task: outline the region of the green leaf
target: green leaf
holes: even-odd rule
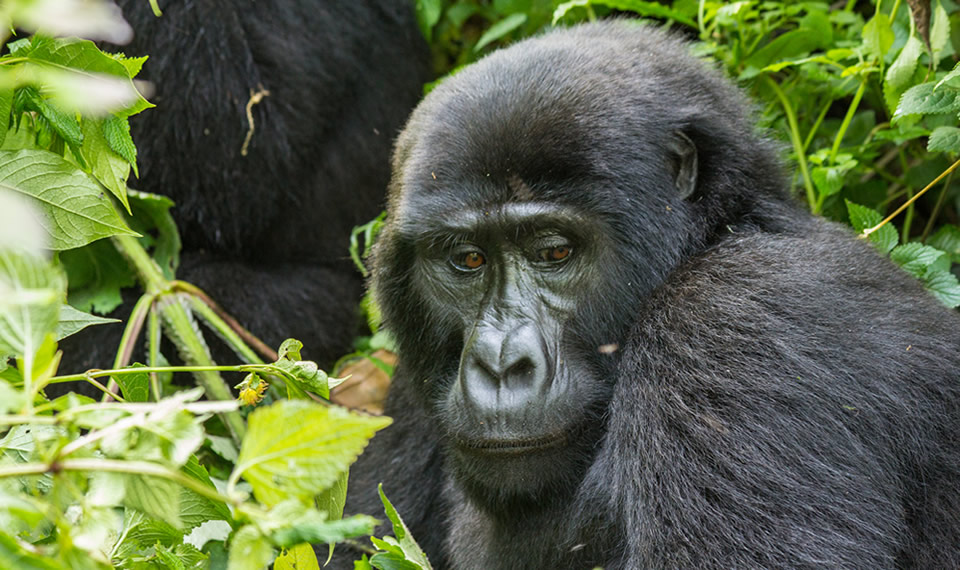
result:
[[[132,57],[128,57],[118,54],[107,54],[123,65],[126,70],[128,77],[135,78],[141,70],[143,65],[149,58],[149,56]]]
[[[950,41],[950,26],[949,17],[940,0],[937,0],[933,10],[933,21],[930,30],[930,34],[929,38],[934,62],[934,67],[942,59],[944,52]]]
[[[118,199],[125,209],[130,213],[130,207],[127,196],[127,182],[131,168],[127,160],[112,150],[105,136],[105,121],[86,118],[83,122],[84,143],[79,152],[83,155],[84,161],[88,166],[91,174]]]
[[[811,171],[811,177],[821,196],[826,197],[834,194],[840,191],[844,187],[845,174],[857,166],[857,161],[852,159],[851,155],[845,155],[837,156],[838,164],[827,166],[822,166],[814,167]]]
[[[130,474],[124,477],[125,491],[124,504],[165,522],[178,529],[184,528],[180,517],[180,487],[175,483],[159,477],[150,477]]]
[[[960,282],[958,282],[957,277],[948,271],[939,270],[941,271],[932,271],[927,274],[924,279],[926,287],[932,294],[948,307],[953,308],[960,306]]]
[[[68,39],[52,39],[36,36],[31,47],[19,56],[25,57],[38,81],[44,84],[45,89],[52,90],[59,104],[66,108],[99,111],[115,111],[125,116],[133,115],[154,106],[143,98],[132,82],[127,66],[113,57],[100,51],[94,43],[88,40]]]
[[[52,335],[56,329],[66,283],[62,273],[47,260],[27,254],[19,254],[0,249],[0,357],[15,355],[28,355],[32,357],[48,335]]]
[[[3,532],[0,532],[0,567],[4,568],[22,570],[62,570],[60,566],[46,559],[43,555],[31,553],[22,548],[18,542],[12,537]]]
[[[277,558],[274,563],[273,570],[321,570],[317,559],[316,554],[312,546],[308,544],[299,544],[287,550],[284,550]]]
[[[100,317],[80,311],[67,304],[63,304],[60,309],[59,318],[56,328],[56,340],[60,340],[84,329],[89,326],[122,322],[116,319]]]
[[[938,89],[943,86],[947,86],[955,88],[960,88],[960,63],[958,63],[953,69],[937,82],[934,89]]]
[[[229,509],[224,503],[210,499],[182,486],[180,493],[180,515],[184,529],[191,529],[211,520],[221,520],[229,522],[233,520]],[[213,490],[216,489],[205,467],[201,465],[195,456],[191,456],[187,463],[181,468],[182,472]]]
[[[230,542],[228,570],[261,570],[274,559],[275,553],[273,547],[267,539],[261,534],[257,528],[251,525],[247,525],[238,530],[234,535]]]
[[[848,200],[845,200],[851,224],[857,232],[861,232],[867,229],[874,227],[880,223],[883,218],[880,213],[872,209],[854,203]],[[892,225],[887,224],[870,234],[869,239],[883,254],[887,254],[896,246],[899,239],[896,231]]]
[[[518,28],[527,21],[527,14],[523,13],[514,13],[499,21],[492,25],[479,39],[473,50],[478,52],[487,45],[502,38]]]
[[[240,455],[232,476],[242,475],[251,484],[255,497],[262,503],[268,505],[276,504],[288,496],[299,496],[308,501],[332,485],[356,458],[376,431],[392,423],[389,418],[361,415],[336,406],[326,406],[303,400],[285,400],[254,411],[249,417],[248,432],[242,443]]]
[[[133,169],[136,176],[139,176],[137,164],[137,151],[131,136],[129,123],[127,118],[112,114],[103,120],[103,134],[111,150],[128,162]]]
[[[127,190],[133,210],[133,215],[130,227],[142,235],[139,241],[151,254],[154,260],[168,279],[174,279],[176,270],[179,265],[181,244],[179,233],[175,222],[170,212],[175,203],[165,196],[132,190]]]
[[[357,515],[341,520],[326,520],[325,514],[315,509],[305,509],[297,500],[285,502],[277,507],[277,513],[272,513],[273,516],[281,515],[284,523],[270,533],[270,538],[273,543],[282,547],[288,547],[304,543],[335,543],[349,538],[371,534],[379,521],[367,515]]]
[[[934,90],[935,82],[927,82],[910,88],[902,95],[894,115],[893,120],[895,121],[907,115],[919,114],[923,115],[952,113],[960,110],[960,101],[957,96],[960,91],[947,86]]]
[[[382,483],[378,485],[378,492],[385,509],[385,513],[391,522],[394,534],[398,541],[393,545],[400,548],[405,560],[414,563],[416,568],[421,568],[425,570],[430,569],[431,566],[425,554],[416,542],[398,513],[384,493]],[[376,561],[371,560],[374,565],[378,567]],[[384,541],[390,538],[385,536]]]
[[[953,262],[960,262],[960,227],[949,224],[944,224],[927,240],[927,244],[932,246],[945,252],[952,258]]]
[[[442,0],[415,0],[415,9],[417,21],[421,32],[428,42],[432,41],[432,34],[433,28],[439,20],[442,10]]]
[[[112,375],[111,378],[120,386],[123,398],[129,402],[145,402],[149,401],[149,374],[145,372],[135,372],[137,373],[117,374]],[[145,366],[140,363],[133,363],[128,369],[141,368]]]
[[[877,60],[882,61],[887,53],[894,43],[895,37],[889,17],[885,13],[879,12],[865,24],[862,33],[863,41],[865,49]]]
[[[902,94],[913,83],[913,75],[923,51],[923,43],[915,37],[910,36],[897,57],[887,71],[883,85],[883,90],[888,109],[893,113]]]
[[[137,235],[128,229],[99,186],[62,157],[47,151],[39,150],[22,150],[18,151],[0,151],[0,188],[13,191],[36,200],[47,216],[40,221],[50,238],[51,248],[57,250],[71,249],[111,235]]]
[[[14,95],[14,90],[12,86],[6,85],[0,85],[0,146],[3,143],[10,125],[11,113]]]
[[[929,267],[934,264],[937,260],[946,255],[944,252],[933,247],[916,242],[912,242],[895,247],[890,254],[891,260],[908,272],[917,278],[921,278],[926,274]]]
[[[754,76],[761,69],[771,64],[811,52],[819,46],[822,33],[808,29],[800,28],[782,34],[752,54],[744,63],[745,68],[754,70],[749,73],[745,72],[740,76],[745,79]]]
[[[61,252],[58,257],[68,276],[68,302],[77,309],[84,311],[94,311],[101,314],[108,314],[122,303],[121,288],[134,286],[136,282],[135,276],[127,262],[120,254],[110,240],[101,240],[79,248]]]
[[[927,145],[927,150],[931,152],[941,151],[946,152],[960,152],[960,128],[948,126],[938,127],[930,134]]]

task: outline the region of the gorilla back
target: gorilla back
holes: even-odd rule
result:
[[[381,482],[437,568],[507,568],[948,568],[960,567],[960,393],[960,319],[848,230],[813,217],[791,203],[773,146],[755,133],[743,96],[718,74],[687,54],[685,44],[657,30],[616,21],[553,32],[491,55],[441,84],[418,107],[397,143],[387,227],[375,251],[375,287],[388,326],[398,341],[400,358],[386,412],[396,419],[355,466],[348,511],[377,511],[375,482]]]

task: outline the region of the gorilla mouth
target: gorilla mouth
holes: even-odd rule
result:
[[[567,442],[567,433],[561,432],[536,437],[513,439],[486,438],[482,439],[457,439],[458,446],[468,452],[487,454],[506,455],[519,455],[562,446]]]

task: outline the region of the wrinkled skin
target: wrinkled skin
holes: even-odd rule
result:
[[[347,512],[380,512],[374,487],[380,482],[437,568],[800,568],[943,568],[960,566],[960,355],[960,319],[848,230],[812,217],[792,204],[773,147],[755,132],[742,96],[714,71],[687,55],[684,44],[656,30],[618,22],[557,31],[498,52],[445,81],[420,104],[397,143],[387,227],[376,249],[375,288],[388,326],[399,344],[399,360],[386,411],[396,423],[374,439],[353,470]],[[336,565],[349,568],[343,548]]]

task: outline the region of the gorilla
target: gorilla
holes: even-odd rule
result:
[[[387,223],[376,247],[374,289],[400,356],[385,411],[396,423],[375,438],[353,469],[347,512],[378,512],[378,480],[437,569],[559,568],[960,568],[960,319],[848,229],[805,213],[789,197],[776,146],[755,131],[744,97],[715,71],[687,54],[685,43],[657,29],[616,21],[550,32],[491,55],[443,82],[415,109],[396,146]]]
[[[130,120],[141,163],[139,180],[130,181],[137,189],[169,196],[177,203],[173,211],[184,244],[177,278],[199,285],[250,330],[274,348],[289,335],[303,341],[312,358],[327,366],[349,349],[360,324],[356,307],[364,284],[347,256],[350,229],[378,215],[389,178],[390,152],[397,133],[422,95],[422,84],[430,79],[428,47],[415,22],[413,4],[405,0],[284,0],[272,3],[243,0],[160,0],[163,17],[155,17],[147,0],[120,0],[120,4],[136,35],[131,45],[111,47],[130,56],[150,55],[141,75],[157,88],[151,99],[157,106]],[[117,348],[122,326],[95,327],[64,341],[65,371],[71,372],[109,365]],[[253,132],[245,149],[248,101],[257,92],[268,92],[252,107]],[[132,307],[132,300],[114,316],[126,317]],[[220,360],[237,358],[222,349]]]

